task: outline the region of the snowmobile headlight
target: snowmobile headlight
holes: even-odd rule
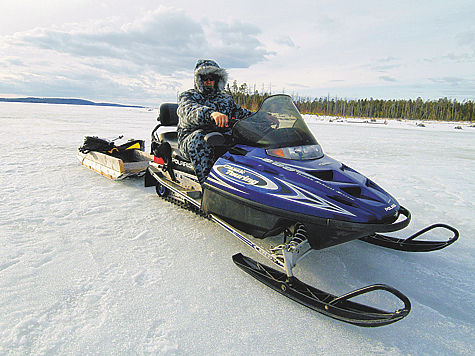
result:
[[[271,149],[267,149],[266,153],[270,156],[287,159],[296,160],[309,160],[321,158],[323,156],[323,152],[319,144],[311,145],[290,147]]]

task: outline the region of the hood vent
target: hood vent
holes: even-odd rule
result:
[[[347,198],[340,196],[334,195],[329,197],[332,199],[340,203],[348,206],[353,207],[355,206],[353,201],[352,201]]]
[[[362,188],[358,186],[348,186],[344,187],[340,187],[340,190],[348,194],[349,195],[359,199],[364,199],[374,201],[378,201],[379,203],[379,200],[375,199],[377,197],[372,197],[367,195],[371,192],[368,192],[365,188],[366,192],[365,191],[364,193]]]
[[[341,190],[346,193],[354,197],[358,198],[362,197],[361,196],[362,191],[360,187],[356,186],[351,186],[349,187],[340,187]]]
[[[319,171],[307,171],[307,173],[319,179],[326,181],[333,181],[334,179],[334,172],[331,170],[321,170],[323,171],[317,170]]]
[[[369,179],[366,179],[366,185],[369,189],[370,188],[377,190],[377,191],[385,193],[386,192],[375,183]]]

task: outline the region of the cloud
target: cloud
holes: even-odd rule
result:
[[[452,52],[451,52],[442,58],[444,59],[448,59],[453,61],[462,62],[471,62],[475,61],[475,58],[471,55],[468,53],[456,54]]]
[[[448,54],[441,56],[429,58],[426,58],[422,59],[422,62],[431,63],[436,63],[450,61],[459,62],[457,63],[474,62],[475,60],[475,55],[470,54],[465,52],[460,54],[457,54],[453,52],[449,52]]]
[[[473,63],[475,59],[475,32],[468,12],[453,6],[439,7],[418,6],[408,18],[405,4],[393,6],[389,12],[385,6],[376,6],[370,13],[355,2],[342,3],[336,16],[334,3],[330,1],[313,3],[304,7],[274,6],[271,16],[262,17],[263,4],[253,3],[255,11],[249,12],[243,4],[227,5],[220,1],[208,7],[196,2],[183,4],[185,10],[155,5],[163,2],[143,1],[131,2],[98,1],[95,9],[85,5],[60,5],[62,11],[52,11],[46,18],[42,12],[28,8],[31,17],[11,16],[10,23],[21,22],[21,26],[11,26],[0,39],[0,84],[2,92],[20,95],[48,96],[53,92],[58,96],[73,95],[76,87],[78,93],[92,93],[84,96],[92,100],[99,96],[109,95],[110,99],[133,98],[140,103],[155,103],[160,100],[175,100],[177,92],[192,87],[192,71],[197,58],[211,58],[230,71],[232,79],[252,83],[272,83],[272,87],[298,91],[317,97],[322,93],[333,92],[349,97],[386,95],[396,97],[438,96],[437,88],[456,90],[467,86],[468,82],[456,88],[447,83],[437,83],[426,79],[450,76],[473,80]],[[295,81],[306,87],[291,86]],[[473,97],[473,90],[463,96]],[[432,21],[438,17],[446,22]],[[103,3],[110,6],[102,8]]]
[[[460,63],[466,63],[475,62],[475,30],[468,30],[459,33],[455,35],[456,43],[461,47],[467,47],[472,50],[472,53],[467,52],[459,53],[453,51],[449,52],[445,55],[428,58],[424,58],[423,61],[429,63],[436,63],[442,61],[452,61]]]
[[[295,44],[292,40],[288,35],[283,35],[278,37],[277,37],[274,42],[277,44],[283,45],[294,49],[298,49],[300,47],[296,45]]]
[[[268,53],[257,37],[260,31],[257,27],[237,21],[230,24],[224,22],[220,22],[211,26],[211,36],[217,40],[212,43],[205,34],[206,25],[198,22],[187,16],[184,11],[171,8],[160,7],[156,10],[131,23],[126,23],[119,27],[102,22],[98,23],[94,26],[89,25],[86,30],[79,25],[68,31],[53,29],[38,28],[31,31],[19,33],[7,38],[6,42],[13,46],[26,46],[68,54],[75,57],[95,60],[113,59],[151,68],[159,74],[170,75],[175,72],[191,69],[197,58],[205,56],[218,60],[222,59],[228,64],[242,69],[265,60]],[[229,59],[239,57],[239,61]]]
[[[110,94],[123,92],[121,96],[130,95],[134,97],[138,94],[156,98],[156,92],[174,97],[186,78],[191,78],[195,62],[199,58],[213,58],[225,68],[247,68],[257,63],[263,62],[271,54],[257,37],[262,32],[259,27],[239,21],[206,23],[194,20],[183,11],[172,8],[161,7],[147,13],[133,22],[123,23],[118,19],[65,25],[61,28],[39,28],[0,38],[0,47],[11,55],[0,58],[0,78],[2,91],[7,93],[9,88],[18,93],[28,92],[32,95],[46,95],[33,92],[43,84],[41,92],[72,92],[75,86],[79,92],[89,87],[91,94],[99,95],[101,90],[107,90]]]
[[[381,72],[386,72],[392,69],[400,68],[403,65],[399,64],[391,64],[393,65],[387,64],[389,65],[371,65],[371,69]]]
[[[469,31],[464,31],[456,35],[456,39],[458,40],[458,44],[462,46],[466,46],[464,45],[470,46],[474,46],[475,48],[475,30],[467,30]]]
[[[468,81],[467,79],[459,77],[443,77],[441,78],[429,78],[430,81],[434,83],[443,84],[449,84],[453,86],[457,86],[461,84],[467,83]]]
[[[440,97],[448,96],[451,97],[455,97],[461,100],[475,100],[472,93],[474,92],[475,88],[475,79],[453,76],[447,76],[445,77],[440,77],[428,78],[429,81],[435,84],[439,88],[439,92],[441,93]]]
[[[377,61],[381,63],[387,63],[395,61],[399,59],[400,58],[397,58],[393,56],[389,56],[385,58],[382,58],[378,60]]]
[[[379,78],[383,80],[384,81],[390,82],[394,82],[398,81],[396,79],[389,76],[380,76]]]
[[[376,60],[375,64],[371,64],[370,67],[373,70],[381,72],[386,72],[390,70],[398,68],[402,66],[403,65],[399,63],[397,63],[401,61],[401,59],[393,56],[390,56]]]
[[[286,84],[292,88],[297,89],[307,89],[311,88],[310,86],[301,84],[299,83],[288,83]]]
[[[23,60],[17,57],[6,57],[1,60],[0,61],[0,66],[6,68],[7,68],[13,65],[14,66],[26,67],[26,65]]]
[[[0,93],[15,93],[25,96],[70,97],[76,97],[90,99],[98,101],[109,101],[127,103],[148,104],[152,105],[163,101],[167,98],[175,98],[177,89],[181,86],[180,82],[170,78],[163,79],[147,75],[134,76],[133,78],[102,75],[96,71],[75,69],[66,74],[63,68],[57,70],[46,72],[37,71],[33,74],[26,73],[4,76],[0,82]]]
[[[209,41],[208,45],[209,57],[217,59],[220,64],[227,68],[247,68],[252,65],[265,61],[266,57],[273,54],[265,49],[263,44],[259,41],[257,37],[262,31],[259,27],[251,24],[243,23],[237,19],[229,23],[221,21],[218,21],[208,24],[209,36]]]

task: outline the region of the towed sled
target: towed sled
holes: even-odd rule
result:
[[[77,149],[77,158],[82,165],[100,174],[113,180],[119,180],[130,176],[143,175],[149,164],[153,160],[153,156],[145,152],[144,140],[130,140],[123,144],[116,146],[114,140],[109,140],[92,136],[86,136],[83,145]],[[118,139],[123,137],[121,135]]]
[[[274,267],[267,266],[241,254],[232,257],[236,265],[258,280],[289,298],[330,317],[359,326],[372,327],[390,324],[402,319],[409,314],[411,307],[409,299],[402,292],[383,284],[370,285],[341,296],[336,296],[308,285],[296,278],[292,271],[299,261],[312,251],[323,249],[357,239],[388,248],[406,251],[431,251],[441,249],[455,242],[459,235],[457,230],[445,224],[433,225],[406,239],[395,238],[384,234],[404,229],[410,223],[411,215],[397,200],[371,180],[349,167],[325,155],[289,96],[275,95],[266,99],[259,110],[247,118],[233,123],[233,141],[222,147],[216,147],[218,157],[206,181],[201,186],[195,176],[191,162],[181,156],[177,146],[177,104],[162,104],[158,124],[152,132],[152,152],[155,159],[146,170],[145,186],[155,186],[158,195],[209,218],[269,260]],[[401,306],[396,311],[387,311],[354,301],[354,298],[375,291],[391,293]],[[452,236],[446,241],[415,240],[421,235],[435,228],[450,230]],[[267,247],[260,241],[267,239],[282,239],[276,247]]]

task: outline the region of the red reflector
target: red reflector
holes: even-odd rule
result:
[[[163,165],[165,164],[163,159],[160,157],[158,157],[154,156],[154,163],[161,164],[159,165]]]

